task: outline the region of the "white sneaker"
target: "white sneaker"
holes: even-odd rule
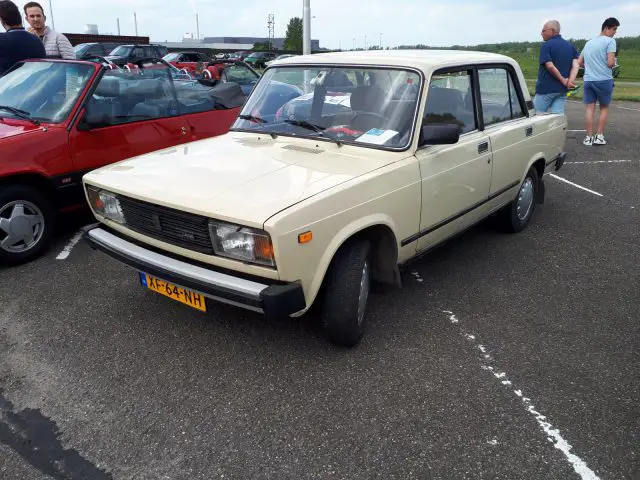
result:
[[[590,136],[585,136],[587,137],[583,140],[583,144],[587,146],[592,146],[594,142],[594,137]]]
[[[605,139],[604,138],[603,134],[597,134],[594,139],[593,142],[593,144],[598,145],[606,145],[607,143]]]

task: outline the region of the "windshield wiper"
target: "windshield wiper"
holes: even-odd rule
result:
[[[327,138],[334,141],[338,146],[342,146],[342,141],[336,138],[327,135],[324,131],[327,128],[317,125],[306,120],[301,120],[285,119],[284,122],[292,125],[299,126],[306,129],[315,131],[316,132],[325,138]]]
[[[35,125],[40,125],[40,122],[31,118],[31,114],[29,112],[19,109],[10,106],[0,105],[0,110],[4,110],[8,111],[21,118],[27,120],[31,122]]]
[[[262,118],[252,115],[239,115],[238,118],[245,120],[251,121],[257,123],[262,123],[260,124],[268,123],[267,121]]]

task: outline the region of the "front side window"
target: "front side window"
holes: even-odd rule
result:
[[[520,105],[513,80],[508,70],[504,68],[492,68],[478,70],[480,91],[484,121],[486,126],[519,118],[525,116]]]
[[[348,66],[322,67],[283,67],[270,68],[261,78],[233,126],[234,129],[324,139],[364,146],[377,146],[391,148],[406,148],[409,144],[413,129],[421,85],[421,76],[416,72],[400,69],[357,68]]]
[[[427,95],[424,119],[424,124],[457,124],[461,129],[461,133],[466,133],[477,129],[476,124],[471,71],[459,71],[450,73],[434,74],[431,79]]]
[[[60,123],[65,121],[94,73],[96,67],[89,65],[58,62],[24,62],[16,65],[14,69],[10,71],[0,78],[0,105],[27,112],[31,119],[49,123]],[[21,118],[6,109],[0,109],[0,117]]]

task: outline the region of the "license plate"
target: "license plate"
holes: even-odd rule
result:
[[[201,311],[206,312],[206,305],[205,298],[203,295],[165,281],[144,273],[140,272],[140,281],[143,286],[153,291]]]

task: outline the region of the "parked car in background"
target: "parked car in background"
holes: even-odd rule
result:
[[[228,60],[215,60],[207,62],[202,62],[204,69],[201,80],[214,85],[218,83],[237,83],[247,96],[258,80],[260,76],[253,68],[244,62],[232,60]],[[193,78],[197,78],[196,71],[197,62],[169,62],[174,66]]]
[[[124,66],[128,63],[134,63],[139,60],[147,58],[162,58],[169,53],[166,47],[158,45],[120,45],[104,58],[120,66]]]
[[[273,62],[287,58],[290,58],[295,56],[297,55],[291,54],[284,54],[277,56],[275,59],[268,61],[264,64],[267,66],[270,66]]]
[[[194,64],[197,62],[207,62],[211,59],[206,54],[199,52],[190,52],[187,51],[183,52],[171,52],[164,56],[162,59],[172,64],[178,68],[183,68],[182,64]]]
[[[239,51],[237,52],[232,53],[229,55],[229,59],[244,61],[251,53],[250,51]]]
[[[118,43],[82,43],[84,44],[79,44],[74,47],[74,51],[77,59],[83,59],[95,57],[105,57],[109,55],[115,49],[121,45]]]
[[[252,67],[262,69],[266,67],[266,62],[274,59],[278,55],[273,52],[254,52],[245,58],[245,62],[252,66]]]
[[[139,61],[134,69],[119,69],[111,64],[81,61],[43,60],[19,62],[0,79],[0,215],[0,264],[19,264],[36,258],[48,248],[58,213],[86,207],[80,176],[93,169],[149,152],[215,136],[226,132],[235,119],[246,97],[239,86],[231,83],[209,86],[183,75],[174,67],[160,60]]]
[[[318,54],[282,60],[265,71],[228,134],[179,148],[167,149],[93,171],[83,178],[87,198],[99,224],[88,229],[86,239],[95,248],[133,268],[141,286],[204,312],[217,300],[274,317],[300,316],[317,303],[327,339],[339,345],[355,346],[364,335],[371,281],[400,286],[400,270],[421,255],[494,213],[499,226],[512,233],[526,229],[538,204],[544,202],[544,172],[562,167],[567,124],[566,116],[555,114],[536,115],[520,65],[509,56],[469,51],[373,51]]]

